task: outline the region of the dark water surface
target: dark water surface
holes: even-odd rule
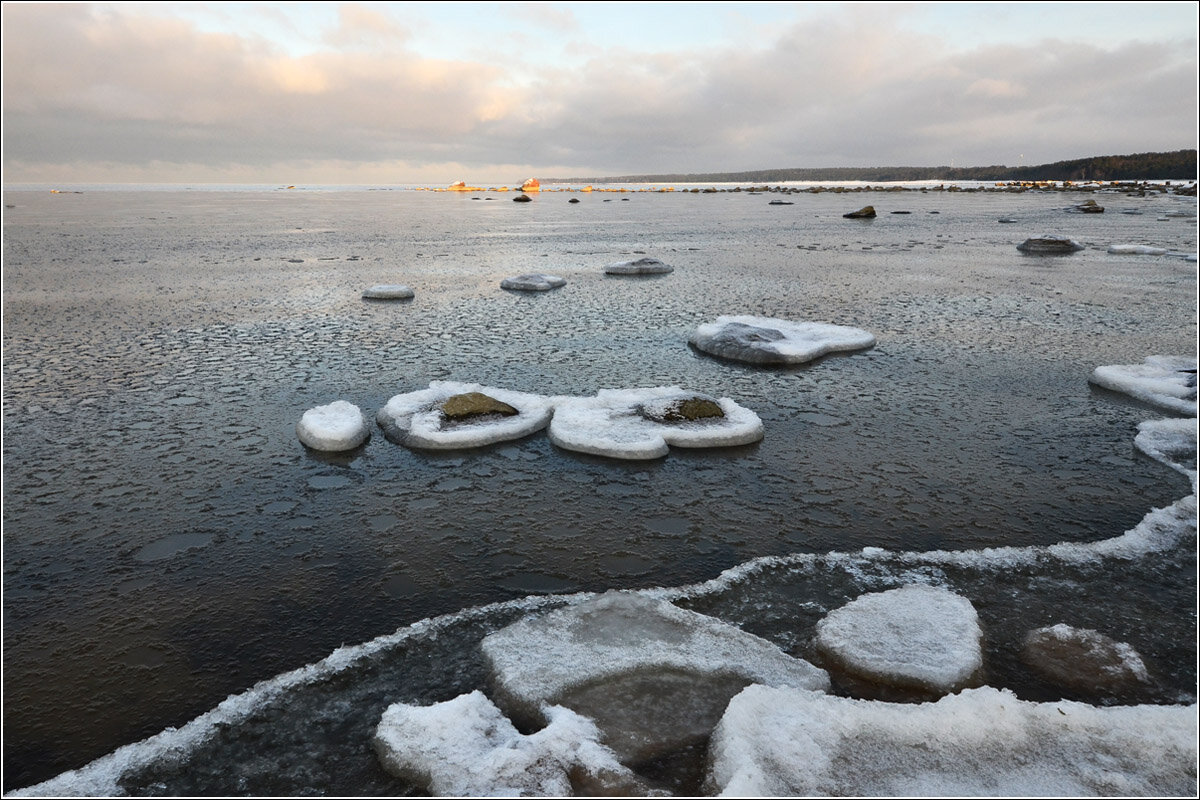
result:
[[[767,196],[742,194],[541,195],[533,204],[416,192],[126,192],[6,193],[4,223],[4,790],[26,786],[193,717],[251,684],[420,619],[521,595],[691,584],[756,556],[825,551],[965,549],[1107,539],[1191,491],[1187,480],[1134,451],[1137,422],[1168,415],[1087,385],[1093,367],[1196,352],[1196,266],[1178,257],[1109,256],[1109,244],[1144,243],[1194,254],[1196,220],[1161,216],[1168,210],[1196,211],[1194,198],[1099,196],[1105,215],[1065,214],[1076,198],[1061,194],[898,193],[794,195],[794,206],[767,207]],[[728,450],[678,451],[651,463],[620,462],[557,450],[543,435],[472,451],[426,454],[390,444],[380,433],[350,455],[317,455],[299,444],[293,426],[306,409],[344,398],[372,415],[392,396],[444,378],[548,395],[674,384],[735,400],[762,416],[764,441]],[[793,369],[761,369],[715,360],[688,348],[690,331],[720,314],[752,314],[857,326],[876,334],[875,348]],[[1024,257],[1014,245],[1044,232],[1070,235],[1088,248],[1069,257]],[[674,265],[674,274],[642,279],[604,276],[603,265],[645,254]],[[566,288],[527,296],[498,289],[501,278],[536,270],[566,277]],[[417,292],[411,303],[363,302],[363,288],[404,282]],[[761,603],[730,612],[746,627],[784,605],[764,578]],[[1195,586],[1156,602],[1192,626]],[[873,222],[840,217],[869,201],[881,212]]]

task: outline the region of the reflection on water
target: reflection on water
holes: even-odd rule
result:
[[[1159,219],[1178,199],[1106,197],[1111,210],[1145,208],[1146,214],[1063,215],[1061,195],[887,195],[876,208],[913,211],[863,225],[840,217],[855,204],[835,195],[799,195],[783,210],[754,195],[636,195],[625,204],[547,194],[528,204],[470,202],[469,198],[399,192],[295,194],[115,192],[77,195],[6,194],[4,282],[4,589],[5,789],[30,784],[195,715],[254,682],[428,616],[523,595],[692,583],[759,555],[831,551],[961,549],[1109,538],[1188,492],[1186,482],[1133,450],[1136,423],[1162,414],[1087,386],[1092,367],[1195,350],[1195,268],[1181,259],[1111,256],[1107,245],[1135,241],[1195,253],[1195,226]],[[394,394],[425,388],[430,380],[465,381],[542,394],[592,394],[602,388],[675,385],[736,400],[764,419],[763,442],[720,451],[675,451],[659,461],[629,464],[559,450],[542,435],[464,453],[414,453],[376,435],[350,455],[314,455],[297,442],[293,426],[306,409],[344,398],[372,414]],[[863,327],[877,336],[876,348],[795,368],[766,370],[717,361],[687,347],[690,331],[724,313],[775,316]],[[1049,231],[1071,236],[1089,249],[1052,261],[1021,256],[1014,244]],[[603,265],[643,254],[662,259],[676,271],[653,280],[605,277]],[[536,270],[563,276],[568,286],[542,296],[500,291],[502,277]],[[413,286],[417,297],[406,304],[363,303],[362,288],[392,282]],[[772,600],[768,580],[746,628],[801,601]]]

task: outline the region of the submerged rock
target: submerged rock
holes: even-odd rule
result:
[[[1046,235],[1039,237],[1029,238],[1017,246],[1018,250],[1032,254],[1068,254],[1084,249],[1083,245],[1067,237],[1056,235]]]
[[[1074,628],[1063,623],[1030,631],[1023,640],[1020,658],[1042,676],[1061,686],[1082,692],[1111,693],[1149,682],[1149,676],[1141,657],[1133,647],[1126,643],[1116,641],[1094,630]]]
[[[605,267],[604,272],[611,275],[640,275],[663,274],[672,272],[674,268],[655,258],[644,257],[636,260],[611,263]]]
[[[415,296],[412,289],[405,285],[377,285],[364,290],[362,297],[365,299],[384,300],[402,300],[411,299]]]
[[[690,344],[700,350],[718,357],[763,365],[800,364],[810,361],[832,352],[856,350],[872,346],[876,342],[873,335],[860,329],[814,322],[794,322],[780,319],[746,316],[720,316],[714,323],[700,325],[690,338]]]
[[[501,281],[501,288],[508,290],[523,291],[548,291],[552,289],[559,288],[566,285],[566,280],[560,277],[538,273],[531,273],[507,278]]]
[[[295,428],[299,439],[305,446],[319,451],[338,452],[354,449],[364,443],[370,436],[369,424],[361,410],[355,405],[345,401],[338,400],[330,404],[313,408],[304,413]]]
[[[646,794],[646,787],[635,775],[618,762],[612,751],[600,744],[598,731],[592,722],[562,707],[546,708],[547,726],[528,736],[522,735],[481,692],[475,691],[452,700],[425,707],[396,703],[385,710],[371,742],[384,769],[394,776],[412,782],[436,796],[469,797],[522,796],[619,795]]]
[[[376,420],[389,440],[411,447],[425,449],[452,449],[471,448],[523,437],[546,427],[554,410],[549,399],[536,395],[466,383],[432,381],[428,389],[394,396],[377,413]]]
[[[872,205],[868,205],[856,211],[848,213],[843,215],[844,218],[872,218],[876,217],[876,212]]]
[[[622,390],[603,390],[591,398],[561,398],[557,400],[548,435],[554,444],[567,450],[615,458],[638,460],[659,458],[667,454],[670,446],[695,448],[737,446],[759,441],[764,433],[759,415],[727,398],[713,399],[687,393],[678,387]]]
[[[870,697],[890,697],[889,688],[913,693],[913,698],[942,695],[978,683],[982,666],[981,633],[976,612],[970,601],[947,590],[920,584],[914,584],[883,592],[867,594],[834,611],[818,623],[814,643],[826,667],[849,688]]]
[[[787,655],[773,644],[716,619],[632,592],[612,591],[585,603],[554,611],[541,618],[522,621],[487,636],[481,646],[491,674],[495,701],[520,724],[542,725],[547,704],[562,705],[594,720],[603,735],[602,741],[626,764],[635,764],[706,738],[730,699],[751,682],[823,691],[829,684],[824,672],[806,662]]]
[[[1022,701],[1010,692],[987,687],[968,690],[922,705],[870,702],[795,690],[750,686],[731,701],[709,744],[708,793],[733,797],[776,796],[943,797],[990,796],[1194,796],[1196,788],[1196,706],[1142,706],[1101,708],[1070,701],[1039,703]]]

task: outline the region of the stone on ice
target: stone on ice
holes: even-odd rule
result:
[[[1044,677],[1057,684],[1078,691],[1101,693],[1120,691],[1149,681],[1149,676],[1141,657],[1131,645],[1116,641],[1094,630],[1076,628],[1062,624],[1030,630],[1022,642],[1021,659]]]
[[[370,436],[369,423],[360,409],[355,405],[345,401],[339,400],[324,406],[320,406],[307,410],[296,425],[297,436],[303,444],[315,450],[335,452],[354,449],[364,443]]]
[[[544,721],[542,709],[549,704],[562,705],[594,720],[603,734],[602,741],[616,752],[623,763],[637,763],[705,739],[730,699],[750,682],[823,691],[828,685],[827,674],[808,663],[785,654],[776,645],[713,618],[635,593],[611,591],[583,604],[558,610],[539,618],[522,621],[487,636],[481,646],[490,669],[496,702],[520,723],[535,725]]]
[[[1040,237],[1027,238],[1023,243],[1017,245],[1017,249],[1025,253],[1047,255],[1072,253],[1084,249],[1082,245],[1066,236],[1046,234]]]
[[[451,449],[470,448],[520,438],[542,429],[549,423],[553,408],[549,400],[541,396],[470,384],[445,381],[433,381],[428,389],[394,396],[377,413],[376,420],[389,440],[414,448],[433,449]],[[504,412],[504,407],[511,407],[516,414]],[[483,395],[468,403],[471,395]],[[452,404],[448,413],[446,407],[448,401]],[[474,409],[483,413],[470,413]]]
[[[817,624],[815,643],[827,669],[849,688],[870,696],[892,695],[890,689],[913,693],[916,697],[946,694],[977,682],[982,666],[981,633],[976,612],[970,601],[945,589],[913,583],[897,589],[863,595],[831,613]]]
[[[506,278],[501,281],[501,288],[509,290],[522,291],[546,291],[564,286],[566,282],[564,278],[537,273],[532,273]]]
[[[612,275],[640,275],[663,274],[672,272],[674,268],[655,258],[645,257],[635,260],[611,263],[605,267],[605,273]]]
[[[709,744],[708,790],[726,796],[750,797],[759,796],[1194,796],[1196,789],[1196,705],[1099,707],[1068,701],[1041,703],[1021,701],[1008,691],[982,687],[920,705],[863,701],[797,690],[750,686],[731,701]]]
[[[715,322],[699,325],[690,338],[690,343],[699,350],[723,358],[764,365],[797,364],[811,361],[829,353],[862,349],[872,346],[875,342],[874,336],[868,332],[857,328],[812,322],[795,322],[787,320],[750,316],[719,316]]]

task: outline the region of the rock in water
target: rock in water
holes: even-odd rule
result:
[[[546,705],[562,705],[596,721],[606,743],[624,764],[636,764],[706,738],[731,697],[751,682],[824,691],[829,684],[825,673],[806,662],[787,655],[774,645],[719,620],[635,593],[612,591],[582,604],[558,610],[537,619],[527,619],[487,636],[482,645],[497,703],[520,724],[543,725]]]
[[[848,213],[843,215],[844,218],[876,218],[876,212],[872,205],[868,205],[856,211]]]
[[[414,293],[410,287],[403,285],[377,285],[364,290],[362,296],[364,299],[387,300],[398,300],[413,299]]]
[[[914,698],[943,695],[977,683],[982,666],[981,633],[975,609],[967,599],[941,588],[914,584],[885,592],[867,594],[834,611],[818,623],[814,643],[827,668],[852,689],[872,697],[890,697],[892,689],[913,693]]]
[[[448,419],[461,420],[487,415],[496,414],[503,416],[513,416],[519,413],[517,409],[510,405],[480,392],[472,392],[452,395],[442,405],[442,412]]]
[[[1105,209],[1101,206],[1098,205],[1094,199],[1089,199],[1083,203],[1072,207],[1071,210],[1082,213],[1103,213]]]
[[[1084,249],[1083,245],[1067,237],[1058,235],[1045,235],[1026,239],[1023,243],[1017,245],[1017,249],[1025,253],[1049,255],[1060,254],[1068,254]]]
[[[523,193],[513,198],[513,202],[532,202],[532,198],[528,195]]]
[[[359,408],[355,405],[345,401],[338,400],[330,404],[313,408],[305,412],[296,426],[297,436],[303,444],[315,450],[334,452],[350,450],[360,446],[369,438],[370,432],[368,422]]]
[[[501,281],[501,288],[508,290],[523,291],[546,291],[564,286],[567,282],[561,277],[536,273],[532,273],[507,278]]]
[[[1141,657],[1133,647],[1126,643],[1116,641],[1094,630],[1074,628],[1063,623],[1030,631],[1022,642],[1021,659],[1043,676],[1057,684],[1074,690],[1102,694],[1116,692],[1150,682],[1149,676]]]
[[[801,364],[813,360],[829,353],[861,349],[872,346],[876,341],[873,335],[861,329],[813,322],[795,322],[787,320],[748,316],[720,316],[715,322],[700,325],[690,338],[690,344],[700,350],[714,356],[761,365]]]
[[[674,268],[655,258],[644,257],[636,260],[612,263],[605,267],[604,273],[614,275],[639,275],[664,274],[672,272]]]

